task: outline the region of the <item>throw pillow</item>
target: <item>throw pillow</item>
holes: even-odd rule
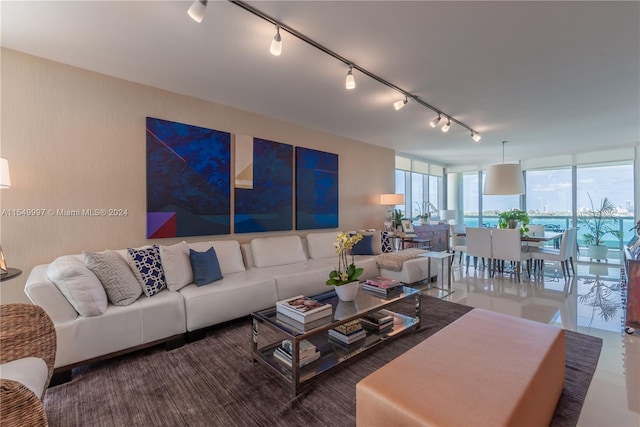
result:
[[[125,259],[117,253],[112,251],[108,251],[100,253],[88,252],[83,252],[85,265],[97,276],[105,290],[108,298],[111,303],[115,305],[122,306],[130,305],[142,294],[142,290],[137,280]]]
[[[392,243],[388,232],[384,230],[381,234],[382,253],[387,253],[395,251]]]
[[[372,244],[373,236],[371,235],[364,235],[360,241],[354,245],[351,251],[351,255],[374,255]]]
[[[197,252],[190,248],[190,257],[192,269],[193,270],[194,282],[197,286],[206,285],[223,278],[216,253],[213,247],[204,252]]]
[[[168,289],[172,291],[177,291],[183,287],[193,282],[193,274],[190,261],[189,252],[189,245],[184,241],[177,244],[169,246],[160,245],[160,257]]]
[[[94,273],[86,267],[82,261],[72,256],[62,256],[53,261],[47,268],[47,274],[49,279],[54,283],[69,302],[81,316],[87,317],[100,315],[106,310],[108,302],[107,296],[101,283]]]
[[[141,286],[145,294],[149,297],[156,294],[166,287],[166,281],[160,257],[160,253],[158,245],[153,245],[152,247],[141,249],[137,249],[127,248],[130,266],[131,265],[133,272]]]

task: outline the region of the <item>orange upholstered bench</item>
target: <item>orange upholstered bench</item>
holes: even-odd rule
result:
[[[376,426],[546,426],[550,423],[563,388],[565,373],[565,357],[564,330],[552,326],[476,308],[362,380],[356,385],[356,414],[357,426],[367,427]]]

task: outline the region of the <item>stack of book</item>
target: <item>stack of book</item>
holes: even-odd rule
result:
[[[385,309],[383,309],[378,311],[370,313],[366,315],[362,319],[362,324],[365,329],[370,330],[376,332],[383,332],[392,329],[394,321],[394,313]]]
[[[338,341],[338,342],[346,345],[350,345],[366,338],[366,332],[363,328],[362,323],[359,319],[354,320],[338,326],[328,331],[329,338]]]
[[[299,342],[299,366],[302,367],[307,365],[310,363],[319,359],[321,354],[313,344],[305,339]],[[293,367],[292,356],[292,344],[290,340],[283,340],[280,346],[275,349],[273,353],[274,358],[278,361],[289,367]]]
[[[276,307],[277,313],[289,317],[298,322],[305,324],[332,315],[332,306],[328,303],[322,303],[318,301],[302,295],[277,302]]]
[[[368,279],[363,285],[363,289],[367,292],[374,295],[385,297],[393,296],[399,294],[402,290],[403,283],[398,280],[384,277],[377,277],[374,279]]]

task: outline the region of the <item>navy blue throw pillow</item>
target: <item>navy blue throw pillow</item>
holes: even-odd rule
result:
[[[351,251],[351,255],[374,255],[372,244],[373,242],[373,235],[364,235],[362,239],[357,243],[353,247]]]
[[[200,252],[190,249],[190,260],[193,272],[194,279],[194,283],[198,286],[206,285],[223,278],[216,253],[213,247],[204,252]]]

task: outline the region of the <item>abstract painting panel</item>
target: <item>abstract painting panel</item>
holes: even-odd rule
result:
[[[243,233],[292,230],[293,224],[293,146],[257,138],[236,135],[235,207],[234,216],[235,233]]]
[[[338,155],[306,148],[296,147],[296,230],[334,228],[338,227]]]
[[[148,117],[146,123],[147,191],[147,238],[159,238],[230,234],[230,204],[231,170],[230,160],[231,146],[229,133]]]

